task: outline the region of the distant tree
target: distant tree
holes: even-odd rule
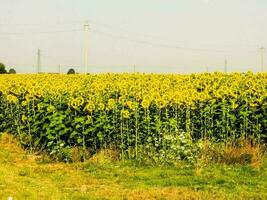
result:
[[[72,68],[68,70],[67,74],[75,74],[75,70]]]
[[[0,63],[0,74],[4,74],[7,73],[6,68],[5,70],[5,65],[2,63]]]
[[[11,74],[16,74],[16,73],[15,69],[11,68],[8,73]]]

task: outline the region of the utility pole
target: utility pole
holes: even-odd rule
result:
[[[40,73],[41,71],[41,51],[42,50],[38,49],[37,54],[37,73]]]
[[[224,73],[227,73],[227,67],[228,63],[226,59],[225,58],[224,65]]]
[[[265,48],[263,47],[261,47],[260,50],[261,64],[261,72],[264,72],[264,56]]]
[[[88,21],[85,21],[84,26],[84,73],[87,74],[88,72],[88,42],[89,38],[88,40],[89,34],[89,25]]]

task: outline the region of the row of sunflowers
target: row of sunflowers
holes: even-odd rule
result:
[[[186,75],[168,74],[109,74],[87,75],[60,75],[52,74],[4,75],[0,75],[0,131],[7,131],[13,133],[20,141],[22,145],[32,150],[44,151],[50,154],[62,154],[63,160],[67,155],[67,149],[74,147],[81,148],[84,156],[84,151],[92,153],[104,148],[114,148],[119,151],[122,159],[127,158],[138,159],[144,155],[156,161],[173,157],[181,159],[190,157],[194,141],[207,140],[218,142],[227,142],[242,138],[249,139],[259,142],[266,142],[267,126],[267,73],[256,73],[249,72],[228,74],[218,73],[210,73]],[[178,157],[175,152],[180,152]]]

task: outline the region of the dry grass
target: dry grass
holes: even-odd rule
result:
[[[230,165],[235,164],[245,165],[249,165],[256,168],[261,167],[264,161],[264,146],[259,144],[256,144],[250,141],[246,140],[241,140],[234,143],[222,144],[213,144],[206,140],[203,144],[202,150],[201,150],[199,162],[207,164],[214,163],[218,163]]]
[[[6,133],[2,133],[0,136],[0,144],[2,149],[6,149],[10,151],[12,153],[23,153],[24,151],[20,146],[16,139],[15,140],[13,136]]]
[[[115,162],[119,160],[119,152],[113,149],[102,149],[90,158],[89,162],[102,163],[111,163]]]

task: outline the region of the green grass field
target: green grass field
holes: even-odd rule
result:
[[[85,163],[75,163],[71,164],[61,163],[49,163],[41,162],[39,157],[24,152],[21,148],[17,146],[14,140],[5,138],[0,141],[0,199],[7,199],[10,195],[14,200],[33,199],[120,199],[267,199],[267,165],[266,158],[264,165],[258,168],[254,168],[249,166],[218,165],[212,165],[197,167],[187,166],[183,164],[171,167],[136,166],[132,163],[112,162],[107,162],[92,160]]]

